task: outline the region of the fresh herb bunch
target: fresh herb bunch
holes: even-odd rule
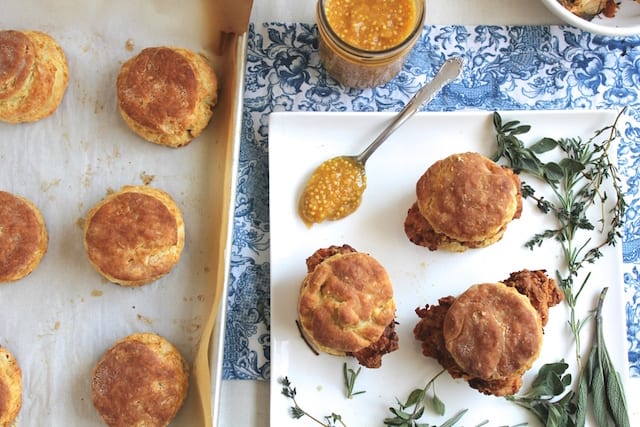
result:
[[[338,426],[347,427],[340,415],[333,413],[330,415],[324,417],[324,422],[309,413],[300,407],[296,399],[297,391],[295,387],[293,387],[287,376],[278,380],[282,387],[281,393],[285,396],[292,400],[293,404],[290,408],[290,413],[293,418],[299,419],[306,416],[320,426],[329,427],[336,427]]]
[[[594,346],[589,353],[587,365],[581,370],[581,353],[580,332],[592,317],[592,313],[581,319],[577,317],[576,304],[590,277],[588,272],[580,283],[576,283],[580,270],[602,257],[602,247],[616,244],[621,235],[620,231],[626,206],[620,178],[608,152],[618,135],[617,123],[624,110],[622,110],[613,124],[598,131],[585,143],[580,138],[560,139],[543,138],[527,148],[518,136],[528,132],[532,127],[513,120],[505,123],[496,111],[492,117],[496,133],[497,151],[493,158],[494,161],[506,160],[515,173],[526,173],[545,182],[553,192],[553,201],[535,195],[534,187],[522,182],[522,197],[533,199],[540,211],[554,215],[558,226],[534,235],[525,245],[532,249],[551,239],[559,242],[566,262],[564,275],[559,269],[556,273],[570,311],[569,327],[575,341],[575,354],[580,374],[578,395],[570,391],[559,398],[570,384],[571,378],[556,371],[559,365],[553,364],[538,376],[540,384],[555,383],[552,394],[541,394],[541,390],[534,387],[530,393],[511,399],[531,410],[548,426],[584,425],[589,392],[598,403],[593,406],[594,415],[601,426],[606,426],[609,415],[619,425],[626,426],[629,422],[625,404],[619,402],[621,395],[624,403],[624,393],[602,337],[596,337]],[[544,162],[537,156],[558,149],[563,157],[559,162]],[[598,231],[601,238],[597,240],[590,234],[583,241],[581,231]],[[613,203],[604,187],[608,182],[613,186]],[[602,330],[602,319],[596,315],[596,330]],[[560,409],[568,414],[575,415],[575,419],[559,414]],[[607,383],[607,388],[601,385],[602,380]]]

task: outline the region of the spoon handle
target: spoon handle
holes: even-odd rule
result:
[[[432,100],[435,95],[447,84],[458,77],[463,67],[463,59],[460,57],[453,57],[446,60],[441,67],[432,80],[423,86],[411,99],[374,141],[360,154],[357,157],[360,162],[364,164],[371,154],[399,127],[419,110],[422,105]]]

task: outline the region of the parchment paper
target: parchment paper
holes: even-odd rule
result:
[[[212,220],[219,191],[214,162],[218,141],[213,128],[225,125],[214,118],[205,132],[185,147],[173,149],[144,141],[128,129],[116,109],[115,82],[121,64],[147,46],[175,45],[206,54],[206,17],[200,2],[110,0],[89,2],[66,0],[51,2],[25,1],[3,3],[0,10],[0,29],[39,29],[56,38],[66,53],[70,76],[69,85],[61,105],[54,115],[33,124],[0,124],[0,189],[27,197],[39,207],[45,219],[49,233],[49,249],[38,268],[29,276],[19,281],[0,285],[0,343],[15,355],[23,371],[23,404],[17,426],[99,426],[103,424],[93,406],[91,398],[91,371],[104,352],[117,340],[135,332],[147,331],[159,333],[175,344],[191,365],[203,324],[214,294],[215,261],[210,255],[219,225]],[[164,278],[139,288],[126,288],[107,282],[90,266],[83,248],[82,224],[88,210],[109,192],[131,184],[147,184],[167,191],[182,209],[186,227],[185,247],[178,265]],[[191,426],[190,407],[193,403],[191,394],[172,426]],[[218,72],[221,58],[208,55]]]

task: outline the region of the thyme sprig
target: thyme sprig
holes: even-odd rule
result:
[[[356,395],[367,393],[363,390],[354,392],[355,383],[357,378],[361,371],[361,365],[356,371],[348,367],[346,361],[343,364],[343,376],[346,393],[348,399],[352,399]]]
[[[497,151],[493,160],[505,159],[516,173],[525,172],[545,182],[552,190],[555,201],[536,196],[534,188],[523,182],[522,191],[524,197],[533,199],[540,211],[555,215],[557,227],[536,234],[525,245],[531,249],[552,238],[560,243],[566,265],[564,275],[559,269],[556,274],[570,312],[569,326],[575,342],[575,352],[579,375],[577,393],[569,389],[572,377],[564,374],[563,364],[545,365],[537,377],[531,390],[522,396],[508,398],[530,410],[548,426],[585,426],[589,395],[592,399],[593,414],[599,426],[609,426],[609,417],[614,420],[616,426],[628,426],[629,422],[624,392],[619,376],[609,356],[602,331],[602,302],[607,288],[601,294],[595,317],[596,329],[595,344],[589,352],[586,365],[582,368],[580,334],[583,328],[594,317],[592,312],[579,320],[576,311],[576,303],[591,277],[588,271],[581,282],[576,283],[580,271],[602,257],[602,247],[616,244],[620,236],[626,204],[617,168],[607,153],[618,135],[617,122],[623,113],[624,108],[611,125],[596,132],[592,138],[585,142],[578,138],[560,139],[543,138],[529,147],[525,146],[518,136],[528,132],[532,128],[517,121],[503,122],[499,114],[494,112],[493,121],[497,134]],[[556,149],[560,150],[563,158],[558,162],[544,162],[537,156]],[[581,231],[598,231],[600,237],[594,238],[592,233],[580,242]],[[604,187],[608,183],[612,184],[614,200],[612,204]]]
[[[320,426],[329,427],[336,427],[338,426],[347,427],[343,421],[341,416],[335,413],[324,417],[324,422],[303,409],[298,403],[296,399],[297,391],[295,387],[293,387],[287,376],[279,379],[279,382],[282,386],[281,393],[285,396],[292,400],[293,404],[290,408],[290,414],[294,419],[299,419],[306,416]]]

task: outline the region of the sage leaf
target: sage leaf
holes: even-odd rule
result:
[[[600,361],[597,359],[592,374],[591,390],[592,398],[592,404],[593,412],[597,425],[601,427],[608,427],[608,421],[606,403],[606,395],[604,375]],[[591,351],[598,351],[595,348]]]
[[[406,404],[405,402],[404,407],[410,407],[419,403],[423,400],[424,400],[425,396],[426,393],[424,389],[416,389],[412,391],[407,399]]]
[[[440,399],[437,395],[434,394],[431,400],[432,407],[435,413],[441,416],[444,415],[446,410],[445,405]]]
[[[530,148],[534,153],[541,154],[550,151],[554,149],[558,146],[558,142],[554,139],[545,137],[530,146]]]

